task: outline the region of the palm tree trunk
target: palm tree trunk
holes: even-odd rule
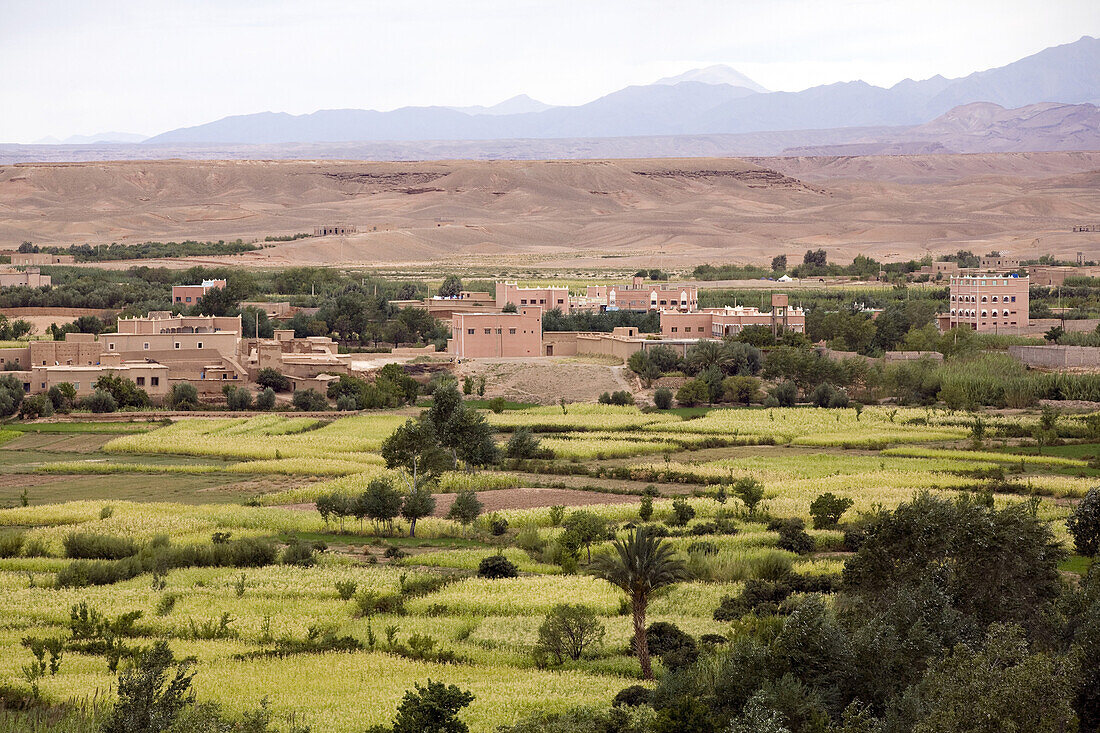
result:
[[[646,629],[646,614],[647,598],[643,595],[637,594],[631,597],[633,614],[634,634],[634,645],[640,664],[643,679],[648,680],[653,679]]]

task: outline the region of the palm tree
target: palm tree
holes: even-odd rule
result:
[[[643,679],[653,679],[646,633],[646,611],[651,594],[656,590],[673,584],[688,577],[685,563],[674,555],[674,550],[671,544],[656,536],[649,530],[643,529],[639,531],[631,531],[626,538],[616,540],[613,545],[615,552],[609,555],[598,555],[590,566],[592,573],[627,592],[632,607],[634,628],[634,646],[640,662]]]

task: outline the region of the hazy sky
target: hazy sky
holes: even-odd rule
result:
[[[489,105],[523,92],[550,104],[580,104],[622,87],[716,63],[728,63],[771,90],[797,90],[819,84],[859,79],[886,86],[908,77],[957,76],[1010,62],[1050,46],[1100,34],[1100,0],[387,0],[134,0],[0,0],[0,141],[19,142],[112,130],[153,134],[230,115],[270,110],[299,114],[327,108],[390,109],[407,105]]]

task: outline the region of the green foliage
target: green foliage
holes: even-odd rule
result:
[[[563,664],[568,658],[575,661],[581,659],[587,649],[601,645],[605,632],[604,626],[592,609],[580,604],[558,604],[553,607],[544,619],[538,630],[538,638],[533,653],[536,664],[541,667],[551,664]]]
[[[776,544],[778,548],[801,554],[808,554],[814,551],[815,545],[813,538],[806,533],[803,520],[799,518],[793,518],[782,520],[776,520],[768,524],[769,530],[776,531],[780,534]]]
[[[1066,522],[1069,533],[1073,539],[1076,552],[1081,555],[1088,557],[1096,556],[1100,551],[1100,488],[1093,488],[1089,490],[1086,495],[1077,505]]]
[[[687,501],[684,497],[676,497],[672,503],[672,516],[669,518],[668,523],[675,526],[685,526],[696,514],[695,510]]]
[[[548,452],[540,447],[539,440],[529,428],[520,428],[512,433],[504,448],[504,455],[509,458],[518,459],[529,459],[546,457]]]
[[[248,389],[244,387],[236,387],[232,385],[224,385],[222,391],[225,396],[228,409],[236,411],[252,410],[253,406],[253,401],[252,396]]]
[[[815,529],[830,529],[838,526],[841,516],[853,505],[853,500],[846,497],[838,497],[829,491],[818,496],[810,505],[810,513],[813,519],[813,525]]]
[[[292,404],[296,410],[305,412],[310,411],[323,411],[329,408],[328,400],[321,394],[312,388],[303,389],[293,391]]]
[[[607,404],[625,406],[634,404],[634,396],[628,391],[624,390],[620,390],[612,393],[604,392],[599,396],[598,401],[601,404]]]
[[[168,405],[172,410],[187,411],[199,410],[200,406],[197,388],[193,385],[181,382],[172,385],[167,400]]]
[[[109,373],[100,376],[94,384],[94,388],[97,392],[101,391],[109,393],[113,398],[119,408],[131,407],[142,408],[150,406],[151,402],[148,394],[131,380],[127,378]]]
[[[754,515],[757,507],[764,497],[764,485],[751,476],[746,476],[735,481],[731,487],[731,492],[741,500],[745,505],[750,517]]]
[[[87,532],[71,532],[64,537],[63,544],[66,557],[74,559],[89,559],[116,560],[136,555],[140,549],[137,543],[130,538]]]
[[[91,394],[82,399],[80,403],[81,407],[95,413],[109,413],[117,411],[118,404],[114,397],[109,392],[97,389]]]
[[[54,406],[52,401],[46,393],[26,397],[22,402],[19,409],[19,418],[32,420],[42,417],[50,417],[54,412]]]
[[[103,733],[156,733],[170,730],[183,709],[195,702],[191,685],[194,674],[191,670],[193,662],[189,660],[177,661],[165,641],[156,641],[149,650],[140,655],[136,664],[118,676],[118,700],[110,717],[103,726]]]
[[[464,490],[457,493],[453,502],[448,512],[448,518],[458,521],[464,525],[471,525],[480,514],[482,510],[482,504],[473,490]]]
[[[458,298],[463,288],[462,281],[456,274],[447,274],[444,278],[437,292],[437,296],[445,298]]]
[[[501,553],[486,556],[481,560],[478,567],[478,576],[483,578],[492,579],[510,578],[517,577],[519,572],[517,566]]]
[[[7,416],[15,414],[18,410],[24,398],[24,392],[22,382],[14,376],[10,374],[5,374],[0,377],[0,416]]]
[[[560,309],[555,308],[542,314],[543,331],[573,331],[610,332],[619,327],[636,327],[639,333],[660,333],[660,321],[659,312],[655,311],[638,312],[625,310],[600,312],[592,311],[579,311],[564,315]]]
[[[468,726],[458,718],[459,711],[474,701],[474,695],[453,685],[446,685],[441,682],[433,682],[429,679],[423,688],[417,683],[414,691],[407,691],[398,708],[392,733],[468,733]]]
[[[689,380],[679,387],[676,393],[676,401],[682,406],[691,407],[700,404],[710,402],[711,398],[710,389],[708,383],[702,379],[694,379]]]
[[[609,524],[606,518],[594,512],[583,510],[573,511],[564,521],[563,526],[567,533],[572,535],[578,544],[585,547],[588,561],[591,562],[591,543],[608,540]]]
[[[255,404],[256,409],[266,411],[273,409],[276,403],[276,398],[275,391],[269,387],[265,387],[256,398]]]
[[[787,380],[779,383],[770,390],[769,394],[775,401],[778,406],[783,407],[792,407],[796,404],[798,395],[798,388],[794,382]]]
[[[269,388],[277,392],[287,392],[291,391],[292,385],[290,378],[283,375],[275,369],[271,367],[265,367],[258,372],[255,380],[258,386],[262,388]]]
[[[673,396],[672,391],[665,387],[659,387],[654,394],[654,404],[658,409],[665,410],[669,409],[672,405]]]
[[[409,522],[410,526],[409,536],[414,538],[416,524],[419,519],[431,514],[435,506],[435,499],[430,490],[427,486],[421,485],[409,492],[404,498],[401,509],[401,516]]]

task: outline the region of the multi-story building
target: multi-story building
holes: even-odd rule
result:
[[[460,358],[542,356],[542,308],[535,306],[519,306],[517,313],[454,313],[452,320],[452,336],[448,341],[448,353]]]
[[[738,334],[745,326],[765,326],[777,333],[788,330],[799,333],[805,333],[805,314],[802,308],[789,308],[787,294],[772,294],[772,310],[767,312],[754,307],[737,307],[712,308],[689,312],[661,311],[661,331],[663,337],[676,339],[693,338],[715,338]]]
[[[567,315],[570,311],[570,299],[568,288],[563,286],[533,287],[520,287],[516,282],[496,282],[495,304],[498,309],[503,309],[509,302],[519,308],[527,306],[537,306],[544,311],[557,309]]]
[[[601,288],[606,288],[606,310],[628,310],[632,311],[669,310],[690,311],[698,309],[698,287],[692,284],[648,283],[644,278],[634,277],[630,285],[614,286],[594,286],[589,288],[587,298],[602,292]]]
[[[980,259],[980,269],[987,271],[997,271],[1014,270],[1020,268],[1020,262],[1019,258],[1006,256],[998,254],[983,255]]]
[[[939,317],[941,330],[957,327],[967,327],[984,332],[1015,333],[1023,332],[1029,326],[1029,278],[1011,274],[990,272],[986,273],[971,273],[950,277],[949,312]]]
[[[196,303],[211,290],[218,289],[226,287],[227,283],[223,278],[216,280],[203,280],[201,284],[197,285],[177,285],[172,287],[172,302],[188,306]]]
[[[42,275],[39,268],[35,267],[29,267],[24,271],[10,269],[0,270],[0,287],[49,287],[53,279],[48,275]]]

